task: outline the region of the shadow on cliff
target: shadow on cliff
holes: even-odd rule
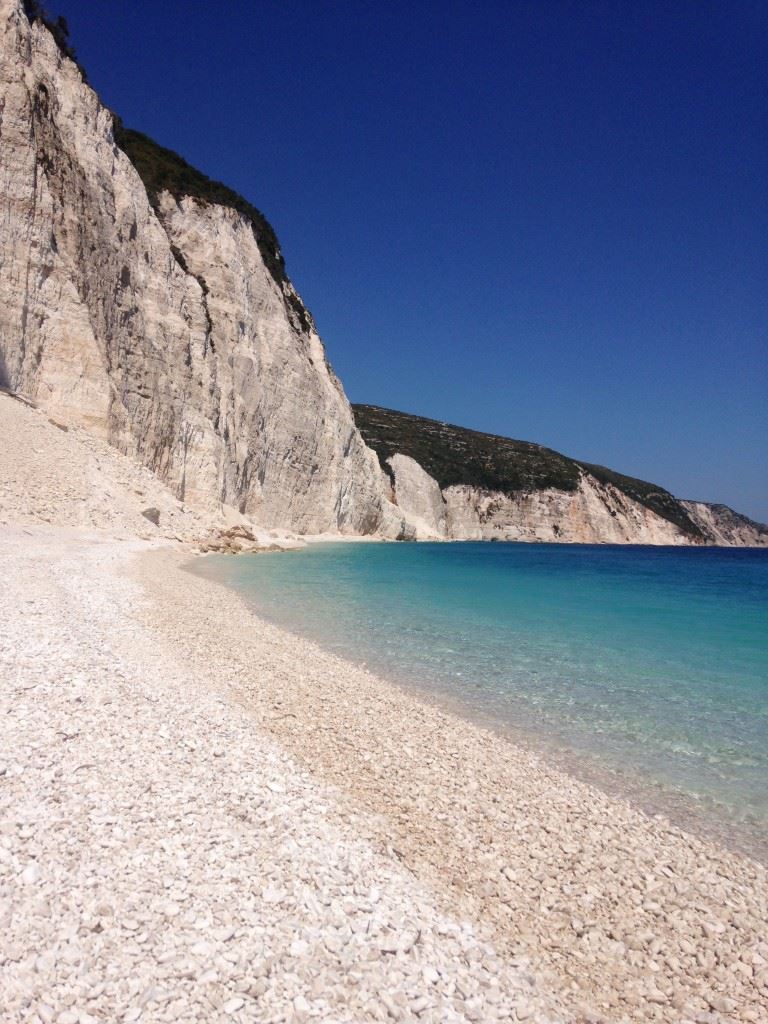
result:
[[[4,355],[1,349],[0,352],[0,388],[6,390],[10,390],[10,380]]]

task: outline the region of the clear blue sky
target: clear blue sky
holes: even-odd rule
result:
[[[664,485],[680,496],[721,501],[768,521],[768,126],[768,3],[735,0],[457,2],[259,0],[254,2],[48,0],[52,11],[68,17],[75,46],[96,90],[125,120],[244,194],[271,219],[285,252],[289,272],[315,318],[350,400],[379,404],[536,442]]]

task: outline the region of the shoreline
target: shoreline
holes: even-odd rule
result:
[[[680,1021],[728,1005],[746,1022],[764,995],[747,998],[740,973],[726,967],[756,942],[768,911],[766,873],[763,865],[682,830],[555,768],[550,760],[436,705],[259,618],[236,592],[190,571],[186,555],[161,551],[142,556],[137,576],[152,597],[156,630],[186,659],[200,658],[184,624],[215,634],[218,663],[242,706],[313,775],[339,789],[358,811],[384,818],[378,840],[471,920],[484,923],[507,956],[529,959],[596,1019]],[[743,994],[737,999],[715,994],[719,983],[730,989],[735,977]],[[754,897],[754,933],[740,916]],[[159,612],[172,604],[175,612],[172,628]],[[716,937],[717,953],[701,952]]]
[[[608,797],[625,801],[649,817],[659,814],[684,831],[738,855],[750,858],[768,868],[768,830],[728,816],[731,808],[708,796],[700,797],[645,774],[640,769],[624,770],[604,760],[596,753],[570,744],[566,737],[543,730],[537,731],[534,724],[514,722],[477,708],[434,684],[422,684],[414,674],[390,673],[386,668],[355,657],[348,652],[340,654],[316,639],[280,621],[249,603],[248,598],[215,574],[208,572],[202,563],[208,556],[207,552],[202,559],[192,558],[181,567],[190,574],[224,588],[239,599],[251,615],[298,640],[313,644],[356,669],[364,670],[379,678],[383,686],[395,687],[399,691],[482,730],[487,730],[545,762],[571,778],[600,790]],[[322,537],[320,543],[331,539]]]
[[[234,592],[184,569],[212,531],[229,529],[231,518],[204,519],[182,504],[147,471],[81,430],[61,430],[42,413],[1,397],[0,414],[6,443],[0,449],[0,551],[6,573],[0,596],[0,954],[0,1007],[13,1024],[198,1023],[231,1019],[256,1024],[391,1021],[445,1024],[527,1021],[532,1024],[762,1024],[768,999],[768,874],[762,865],[700,840],[560,772],[543,759],[256,617]]]
[[[105,533],[20,525],[0,529],[0,550],[8,576],[0,598],[5,627],[0,652],[0,903],[0,1005],[9,1024],[98,1024],[103,1021],[175,1024],[231,1020],[259,1024],[417,1020],[429,1024],[527,1020],[532,1024],[573,1024],[554,987],[538,986],[525,962],[505,959],[489,941],[486,929],[442,910],[437,894],[405,866],[395,851],[378,840],[377,823],[312,774],[253,719],[220,676],[204,634],[194,631],[184,638],[197,645],[200,664],[185,662],[151,625],[156,609],[134,577],[145,560],[151,572],[189,557],[188,547],[162,547]],[[173,603],[161,610],[171,631],[177,620]]]

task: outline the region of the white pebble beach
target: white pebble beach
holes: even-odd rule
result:
[[[61,431],[39,412],[0,395],[0,544],[3,560],[0,721],[0,1017],[3,1022],[86,1024],[94,1022],[482,1021],[763,1023],[768,1021],[768,887],[765,866],[641,811],[555,769],[546,760],[257,618],[233,592],[188,571],[201,524],[142,469],[78,431]],[[160,530],[140,515],[149,504],[160,509]]]

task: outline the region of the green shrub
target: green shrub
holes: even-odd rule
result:
[[[60,16],[54,19],[39,0],[23,0],[23,9],[30,23],[38,21],[46,27],[51,34],[61,54],[74,62],[77,66],[84,80],[88,80],[84,69],[78,60],[76,53],[71,44],[69,27],[66,18]]]
[[[464,484],[504,493],[540,490],[549,487],[572,492],[578,485],[580,474],[575,463],[556,452],[538,445],[480,432],[412,415],[365,405],[353,405],[355,419],[365,441],[377,454],[383,469],[387,470],[386,459],[397,452],[412,457],[436,480],[442,489],[453,485]]]
[[[288,282],[285,264],[275,232],[263,214],[243,197],[224,184],[208,177],[175,152],[158,144],[146,134],[125,127],[120,117],[114,116],[114,137],[116,143],[128,157],[141,177],[151,202],[156,206],[160,192],[167,191],[177,199],[188,196],[205,203],[216,204],[233,209],[243,215],[250,224],[263,260],[272,277],[281,288]],[[284,297],[285,304],[296,315],[303,330],[308,331],[312,325],[311,316],[296,295],[289,291]]]

